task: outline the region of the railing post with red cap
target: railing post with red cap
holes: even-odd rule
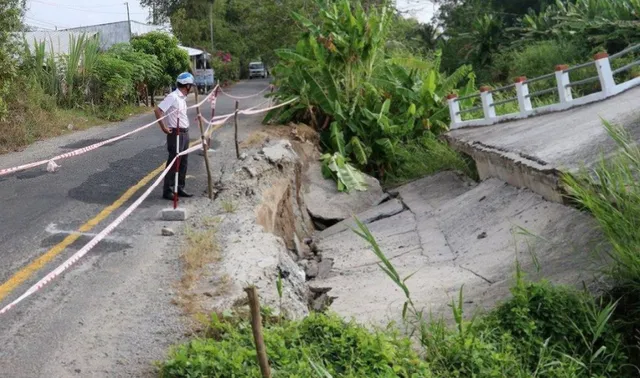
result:
[[[527,82],[527,77],[522,76],[515,79],[515,87],[516,89],[520,113],[524,116],[533,109],[532,106],[531,100],[529,96],[529,90]]]
[[[606,52],[595,54],[594,59],[598,74],[602,92],[606,98],[614,94],[614,90],[616,85],[611,68],[609,56]]]
[[[494,102],[490,87],[486,86],[480,87],[481,98],[485,120],[491,121],[496,118],[496,113],[494,105],[493,107]]]
[[[572,94],[571,87],[567,86],[570,84],[569,72],[568,71],[569,66],[565,65],[557,65],[555,71],[558,92],[559,96],[559,100],[561,104],[567,103],[573,100]]]
[[[456,128],[456,125],[462,122],[460,111],[460,105],[458,100],[458,96],[455,94],[449,94],[447,97],[449,109],[452,128]]]

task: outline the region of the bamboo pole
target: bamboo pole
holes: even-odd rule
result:
[[[258,294],[255,286],[251,286],[244,289],[248,297],[251,315],[251,323],[256,349],[258,362],[263,378],[271,378],[271,373],[262,332],[262,324]]]
[[[235,105],[234,124],[234,136],[236,153],[237,159],[240,160],[240,156],[238,138],[238,113],[239,103],[236,99]]]
[[[197,107],[198,122],[201,135],[202,148],[204,157],[207,174],[208,195],[209,199],[213,200],[213,187],[212,178],[209,161],[208,152],[209,147],[205,140],[204,130],[201,115],[200,106]],[[198,101],[198,90],[196,87],[195,96],[195,100],[197,104]]]

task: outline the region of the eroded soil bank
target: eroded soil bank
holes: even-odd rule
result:
[[[414,275],[407,282],[415,304],[435,314],[449,315],[447,306],[463,287],[466,310],[488,308],[508,296],[517,260],[532,279],[543,277],[557,283],[595,287],[600,278],[596,272],[602,264],[590,252],[602,241],[592,219],[572,208],[546,201],[530,191],[517,189],[494,179],[477,183],[454,172],[445,172],[384,192],[376,180],[369,177],[369,191],[347,194],[337,192],[335,183],[322,178],[314,133],[304,126],[286,127],[269,128],[247,138],[243,158],[221,172],[217,180],[217,199],[213,204],[196,211],[194,219],[213,218],[216,223],[215,239],[221,253],[220,260],[208,265],[203,279],[189,291],[197,298],[199,311],[210,312],[245,305],[243,287],[253,284],[258,288],[263,304],[297,317],[328,308],[348,318],[378,325],[400,319],[404,295],[377,265],[378,261],[366,242],[352,231],[354,214],[369,227],[384,252],[402,276]],[[283,283],[282,299],[278,294],[277,282],[279,275]]]

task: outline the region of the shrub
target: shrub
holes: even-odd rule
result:
[[[113,45],[108,51],[107,53],[132,65],[133,71],[131,76],[132,80],[131,85],[143,83],[151,87],[156,87],[161,84],[164,75],[162,66],[157,56],[134,50],[130,44],[124,43]]]
[[[174,83],[177,76],[181,73],[189,70],[189,58],[187,53],[178,47],[178,41],[175,37],[163,32],[152,32],[141,36],[135,37],[131,40],[131,44],[134,50],[156,56],[162,66],[162,70],[163,74],[158,86],[168,86]]]
[[[17,69],[17,63],[14,57],[18,50],[19,43],[16,40],[14,33],[20,30],[22,26],[21,21],[24,3],[18,0],[5,0],[0,5],[0,18],[3,22],[0,22],[0,119],[4,117],[7,109],[7,97],[9,94],[11,81],[16,77]]]
[[[493,310],[485,320],[483,326],[484,330],[495,328],[503,335],[509,335],[517,349],[524,365],[533,371],[539,364],[546,347],[558,356],[570,356],[580,362],[583,369],[590,376],[605,376],[609,374],[620,373],[626,359],[621,347],[621,338],[610,321],[615,306],[598,303],[588,293],[561,286],[553,286],[547,282],[530,283],[518,278],[516,285],[511,290],[513,297]]]
[[[135,66],[130,63],[110,54],[102,54],[98,60],[96,68],[96,80],[95,95],[101,105],[108,107],[116,107],[124,105],[131,99],[134,92],[133,82],[133,77]]]
[[[217,55],[212,58],[211,62],[214,72],[216,79],[221,83],[229,82],[235,81],[239,79],[240,73],[239,61],[235,59],[228,54],[220,54],[222,55]]]
[[[494,78],[501,80],[511,81],[514,77],[523,76],[531,78],[553,73],[556,65],[562,64],[573,65],[578,63],[582,63],[591,59],[589,51],[577,44],[561,40],[559,41],[549,40],[529,44],[524,47],[503,52],[496,57],[494,61]]]
[[[313,314],[302,320],[292,321],[266,320],[264,335],[269,360],[274,376],[289,377],[317,377],[313,364],[322,366],[335,377],[431,377],[426,366],[412,349],[409,339],[399,337],[392,333],[372,332],[352,322],[346,322],[334,315]],[[257,361],[250,324],[241,318],[218,318],[214,314],[209,332],[211,338],[194,340],[173,350],[168,360],[161,365],[162,377],[261,377]]]

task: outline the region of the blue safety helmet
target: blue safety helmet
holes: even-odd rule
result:
[[[176,80],[177,83],[184,85],[193,85],[195,81],[193,75],[190,73],[186,72],[179,74]]]

